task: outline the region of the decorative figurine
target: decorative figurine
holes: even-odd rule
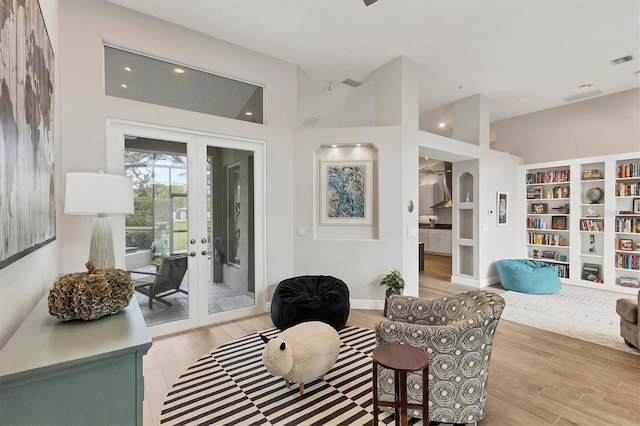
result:
[[[539,254],[539,250],[535,249],[533,251],[533,257],[534,259],[538,259],[539,257],[538,252]]]
[[[595,235],[591,234],[590,235],[590,242],[589,253],[593,253],[592,254],[596,253],[595,244]]]

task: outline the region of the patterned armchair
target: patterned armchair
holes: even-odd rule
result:
[[[497,294],[483,291],[469,291],[458,295],[431,300],[395,295],[389,296],[387,319],[376,324],[376,337],[377,345],[394,342],[407,344],[424,350],[429,358],[429,420],[447,423],[460,423],[477,422],[484,418],[487,398],[487,382],[490,358],[495,331],[505,303],[503,298]],[[380,366],[378,373],[378,390],[380,399],[392,401],[394,397],[394,376],[392,371]],[[422,394],[422,380],[420,371],[407,374],[408,402],[421,404]],[[409,416],[421,417],[422,413],[416,410],[410,410]]]

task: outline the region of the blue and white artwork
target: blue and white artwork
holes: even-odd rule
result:
[[[54,115],[53,71],[54,59],[52,49],[38,1],[34,0],[0,0],[0,269],[39,248],[55,239],[54,156],[53,131]]]
[[[353,162],[336,162],[324,161],[322,165],[322,218],[321,224],[346,224],[357,225],[370,223],[371,187],[371,161]]]

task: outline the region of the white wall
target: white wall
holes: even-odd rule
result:
[[[495,149],[513,154],[524,158],[526,163],[535,163],[637,151],[640,146],[640,89],[633,89],[617,93],[500,121],[493,123],[496,136]]]
[[[399,127],[369,127],[365,128],[319,129],[301,129],[296,132],[294,175],[295,189],[295,214],[292,228],[306,230],[306,235],[296,235],[294,239],[295,262],[294,275],[332,275],[343,280],[349,286],[351,299],[357,301],[354,306],[371,307],[381,306],[384,296],[384,288],[378,284],[383,276],[393,269],[403,270],[403,238],[402,207],[403,203],[401,167],[397,167],[402,162],[401,131]],[[316,153],[322,144],[349,144],[358,142],[373,144],[377,151],[377,194],[374,206],[378,219],[378,237],[333,238],[318,224],[316,211],[318,207],[319,187],[318,159]],[[333,232],[340,232],[340,226],[331,226]],[[417,248],[415,266],[417,272]],[[414,157],[417,164],[417,153]]]
[[[292,170],[293,134],[292,130],[296,113],[296,84],[297,70],[295,66],[254,52],[118,6],[102,0],[66,0],[60,4],[61,39],[62,105],[62,130],[63,152],[62,173],[79,170],[98,170],[107,168],[106,118],[115,118],[233,136],[262,140],[266,142],[266,212],[268,233],[266,250],[267,272],[267,284],[274,283],[292,275],[293,174]],[[118,46],[265,86],[265,126],[118,98],[105,96],[103,81],[103,41]],[[87,255],[91,223],[91,219],[62,215],[63,272],[81,270]],[[114,221],[114,234],[123,235],[123,221]]]
[[[59,237],[61,233],[60,226],[60,215],[58,211],[56,232],[58,239],[23,258],[11,264],[0,270],[0,329],[0,349],[6,343],[25,318],[50,287],[58,274],[58,257],[60,244]],[[61,93],[58,82],[60,77],[58,52],[59,45],[58,0],[41,1],[41,8],[55,57],[54,70],[54,128],[55,174],[56,196],[61,193],[61,175],[58,166],[61,155],[60,142],[60,99]],[[61,206],[59,198],[57,206]]]

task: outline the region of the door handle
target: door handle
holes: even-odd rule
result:
[[[194,257],[196,256],[196,252],[194,251],[193,251],[189,253],[189,256]]]
[[[208,250],[202,250],[201,254],[204,256],[207,256],[208,254]]]

